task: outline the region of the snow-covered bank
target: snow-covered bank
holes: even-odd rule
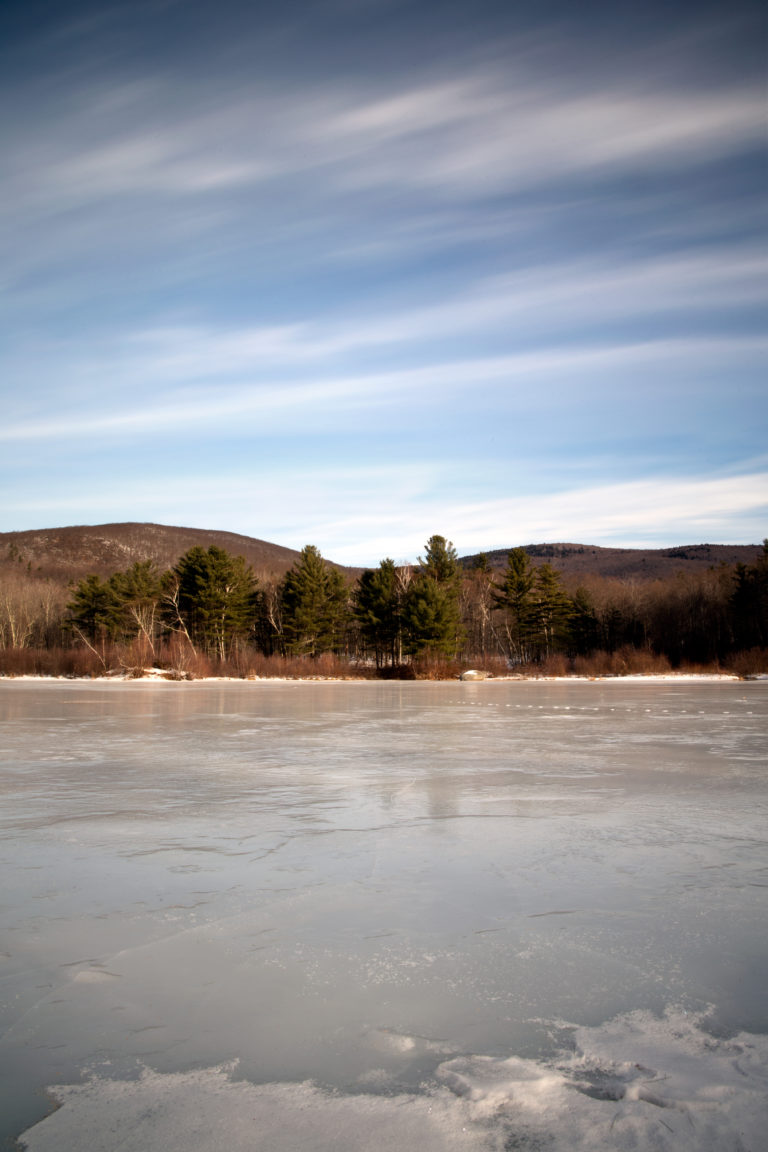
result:
[[[529,677],[497,677],[502,680],[519,679],[552,682],[616,682],[620,683],[635,682],[645,683],[658,681],[663,682],[680,682],[701,683],[715,681],[737,681],[743,678],[734,673],[629,673],[624,675],[579,676]]]

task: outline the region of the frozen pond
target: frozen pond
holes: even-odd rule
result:
[[[21,1132],[32,1152],[294,1151],[634,1148],[757,1151],[764,1146],[768,1072],[768,784],[768,683],[600,683],[2,683],[2,841],[0,1111],[6,1149]]]

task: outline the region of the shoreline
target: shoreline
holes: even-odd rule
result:
[[[460,675],[443,679],[402,680],[348,676],[257,676],[235,677],[231,676],[179,677],[159,669],[151,669],[139,677],[128,673],[109,674],[98,676],[60,676],[27,674],[15,675],[0,675],[0,682],[50,682],[103,684],[108,683],[123,684],[161,683],[174,684],[319,683],[358,683],[363,684],[380,683],[429,683],[436,684],[459,683],[483,684],[494,683],[565,683],[650,682],[673,683],[740,682],[768,680],[768,674],[752,674],[744,676],[729,672],[711,673],[638,673],[593,675],[529,676],[521,674],[491,675],[463,680]]]

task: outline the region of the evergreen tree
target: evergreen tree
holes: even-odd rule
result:
[[[377,667],[381,665],[385,652],[393,665],[400,662],[400,643],[402,630],[403,590],[394,561],[388,558],[381,561],[378,569],[364,571],[359,579],[354,595],[354,612],[364,638],[375,650]]]
[[[512,661],[524,663],[533,657],[533,643],[536,631],[536,608],[534,596],[535,574],[525,549],[518,547],[509,552],[503,581],[499,589],[493,593],[494,603],[504,612],[505,628]]]
[[[570,632],[573,648],[576,655],[587,655],[595,650],[599,645],[599,623],[596,613],[593,599],[588,590],[580,586],[576,591],[572,599],[572,613],[570,623]]]
[[[115,573],[109,580],[119,600],[123,603],[145,603],[157,599],[160,592],[160,575],[152,559],[136,562],[125,571]]]
[[[120,630],[125,635],[143,636],[153,650],[156,629],[158,610],[162,587],[160,575],[152,560],[135,562],[127,571],[115,573],[108,582],[114,593]]]
[[[112,639],[117,635],[119,628],[120,605],[114,589],[110,581],[102,581],[98,575],[92,574],[79,581],[74,591],[73,598],[67,605],[69,616],[65,624],[71,630],[82,635],[89,641],[93,643],[99,640]]]
[[[441,584],[448,585],[456,585],[460,580],[460,573],[457,554],[453,544],[440,535],[432,535],[425,545],[425,558],[419,558],[420,573]]]
[[[547,656],[565,645],[568,635],[568,626],[572,613],[572,603],[562,587],[560,574],[547,562],[536,568],[533,590],[534,609],[533,614],[533,625],[535,642],[541,655]]]
[[[233,643],[249,634],[254,622],[256,611],[256,579],[243,557],[232,555],[213,545],[206,550],[199,546],[191,548],[164,579],[166,617],[171,628],[183,631],[193,644],[200,644],[210,655],[224,659]]]
[[[419,559],[419,571],[409,586],[404,606],[403,621],[407,639],[407,650],[413,654],[426,650],[448,656],[456,656],[464,638],[459,601],[459,594],[461,577],[456,552],[451,542],[438,535],[433,535],[427,543],[425,557]]]
[[[327,571],[325,624],[325,642],[328,650],[340,653],[344,651],[350,622],[350,595],[348,586],[343,574],[338,568],[328,566]]]
[[[422,573],[417,575],[409,587],[404,612],[404,619],[407,652],[416,654],[425,650],[447,656],[454,656],[459,646],[461,630],[461,620],[457,601],[448,588],[431,579]]]
[[[280,604],[284,644],[287,652],[313,656],[342,647],[348,618],[346,582],[339,570],[328,567],[316,546],[308,545],[302,550],[300,560],[287,572],[280,589]]]

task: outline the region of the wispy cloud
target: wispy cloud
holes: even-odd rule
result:
[[[415,559],[434,530],[452,539],[463,553],[543,541],[605,544],[629,547],[664,546],[665,542],[744,542],[754,537],[753,526],[758,518],[768,519],[768,471],[732,476],[679,478],[672,476],[603,485],[473,503],[434,500],[391,511],[381,508],[376,518],[377,534],[372,537],[363,512],[344,521],[325,521],[305,528],[327,542],[338,562],[370,564],[400,548],[398,559]],[[347,543],[358,537],[361,544]]]
[[[161,73],[111,90],[103,85],[84,90],[51,113],[47,128],[40,126],[35,140],[6,128],[6,147],[12,159],[9,193],[61,207],[132,195],[193,197],[258,186],[287,177],[312,175],[317,191],[345,188],[430,189],[442,198],[515,191],[566,176],[618,174],[656,166],[677,167],[701,160],[729,156],[764,139],[764,95],[760,86],[744,83],[723,89],[639,85],[635,77],[622,85],[614,76],[567,82],[516,79],[488,65],[445,78],[438,76],[413,84],[401,78],[395,87],[381,93],[381,81],[303,84],[295,80],[282,91],[258,82],[238,87],[228,96],[190,87],[184,110]]]
[[[616,496],[629,538],[634,504],[647,499],[660,523],[676,504],[660,492],[682,492],[693,519],[685,537],[699,534],[706,474],[723,479],[735,524],[737,496],[755,514],[746,491],[726,484],[737,462],[759,454],[767,401],[763,388],[768,275],[755,154],[763,145],[763,90],[754,67],[736,67],[745,34],[725,28],[732,56],[720,65],[720,39],[705,20],[642,19],[647,32],[640,49],[563,11],[557,27],[498,11],[504,34],[492,37],[473,19],[470,40],[442,12],[443,51],[434,51],[419,20],[407,32],[425,39],[404,53],[400,6],[377,8],[388,36],[364,61],[346,38],[353,19],[321,7],[306,25],[279,14],[259,15],[258,63],[235,43],[221,18],[207,27],[215,46],[189,26],[182,53],[155,40],[127,6],[63,31],[33,31],[23,60],[0,77],[17,110],[0,128],[8,175],[0,201],[4,242],[0,370],[5,388],[0,469],[5,505],[18,517],[90,519],[102,508],[105,518],[206,519],[240,530],[355,553],[362,540],[400,556],[436,529],[481,546],[506,542],[493,518],[530,523],[530,538],[562,533],[550,494],[575,489],[587,533],[619,531],[608,518],[617,479],[651,485]],[[170,30],[176,11],[148,4],[144,16]],[[673,485],[693,476],[700,502]],[[37,49],[46,61],[45,84],[33,74]],[[309,34],[324,33],[331,66]],[[253,489],[271,496],[254,512]],[[154,487],[139,480],[147,466],[158,479]]]
[[[665,358],[681,365],[687,356],[692,367],[710,356],[728,355],[741,364],[765,353],[759,318],[768,303],[768,253],[740,244],[713,250],[660,254],[626,263],[603,258],[560,260],[468,282],[462,289],[432,290],[430,300],[405,308],[396,301],[384,310],[371,301],[319,304],[281,324],[176,323],[48,341],[37,337],[3,356],[5,378],[18,389],[6,408],[5,438],[32,433],[36,425],[47,427],[46,435],[70,433],[82,419],[84,427],[109,425],[119,414],[122,394],[126,401],[125,427],[161,423],[165,392],[174,410],[166,418],[187,421],[238,410],[238,406],[270,408],[293,405],[305,385],[317,389],[317,403],[356,396],[373,398],[382,390],[424,385],[434,378],[460,383],[579,368],[589,364],[640,364]],[[23,381],[34,370],[40,384],[56,382],[58,397],[49,397],[49,421],[30,423],[25,433],[13,417],[14,406],[22,412],[29,397]],[[202,407],[194,389],[206,384],[214,387]],[[181,412],[175,388],[188,389]],[[377,369],[379,364],[398,361],[389,373]],[[467,356],[467,348],[485,348],[483,355]],[[137,411],[136,399],[146,395],[145,409]],[[231,389],[238,384],[248,390],[238,397]],[[79,394],[85,411],[77,412]],[[68,414],[56,412],[58,402]]]
[[[387,555],[401,562],[414,562],[432,533],[438,532],[453,540],[461,554],[544,541],[646,547],[699,542],[758,542],[768,517],[768,470],[711,476],[659,474],[647,479],[566,487],[552,492],[466,501],[440,490],[444,474],[425,464],[409,463],[394,471],[383,465],[338,466],[329,462],[315,466],[311,477],[293,468],[221,470],[205,477],[189,469],[158,487],[155,477],[137,477],[128,490],[117,478],[106,474],[97,494],[85,482],[63,480],[59,493],[31,491],[18,499],[23,515],[38,522],[57,523],[67,511],[74,522],[92,522],[112,517],[180,523],[251,533],[294,548],[315,542],[326,556],[343,564],[374,566]]]
[[[438,186],[442,193],[523,188],[555,176],[626,170],[648,165],[690,163],[691,159],[728,155],[762,138],[763,96],[758,86],[719,92],[646,91],[607,84],[586,91],[516,85],[488,75],[466,77],[465,82],[418,88],[389,99],[359,104],[324,121],[319,138],[346,140],[355,160],[353,179],[364,183],[397,183]]]
[[[140,403],[136,394],[111,402],[106,396],[94,411],[90,396],[82,410],[69,416],[66,403],[55,415],[6,423],[0,430],[0,442],[58,440],[69,443],[101,436],[159,435],[185,428],[224,429],[235,421],[257,418],[260,434],[280,431],[325,434],[330,420],[342,426],[361,409],[401,408],[406,399],[413,414],[424,405],[442,408],[456,392],[465,399],[468,386],[476,391],[503,386],[515,409],[544,412],[557,394],[564,404],[568,400],[558,387],[564,383],[568,391],[591,374],[592,383],[576,397],[576,403],[595,405],[606,384],[614,386],[628,371],[639,384],[647,372],[649,394],[656,391],[659,370],[710,369],[715,359],[727,364],[760,363],[768,352],[768,338],[715,338],[654,340],[583,347],[548,348],[493,357],[447,361],[384,372],[313,375],[302,379],[271,380],[260,372],[258,379],[239,384],[237,379],[260,367],[240,346],[228,344],[230,357],[212,340],[204,342],[199,361],[193,370],[186,366],[186,357],[192,355],[189,339],[183,341],[184,353],[178,360],[161,353],[157,360],[139,360],[126,374],[143,383],[144,393]],[[206,384],[200,391],[169,389],[169,380],[179,387],[197,376]],[[549,393],[518,392],[519,386],[546,381]],[[166,382],[166,399],[151,399],[154,381]],[[694,378],[695,395],[702,396],[702,384]],[[661,380],[662,391],[669,392],[670,382]]]

